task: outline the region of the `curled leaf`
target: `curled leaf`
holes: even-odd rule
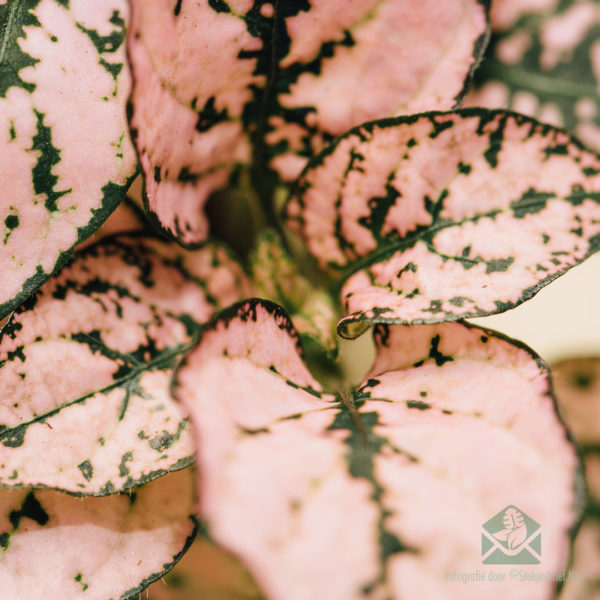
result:
[[[135,153],[128,136],[125,103],[130,90],[130,76],[125,64],[124,43],[128,6],[125,0],[91,3],[81,0],[66,2],[51,0],[8,0],[0,4],[0,127],[2,131],[0,149],[0,190],[0,269],[3,274],[0,296],[0,317],[13,310],[65,263],[75,245],[89,237],[102,223],[122,199],[136,169]]]
[[[51,487],[77,494],[103,495],[125,490],[191,463],[193,447],[186,415],[170,398],[168,387],[172,368],[198,328],[217,309],[239,299],[247,294],[247,282],[240,268],[220,246],[209,245],[191,254],[161,240],[144,236],[112,237],[77,254],[76,259],[18,309],[3,330],[0,339],[0,386],[4,392],[0,408],[0,485],[12,487]]]
[[[309,598],[408,598],[417,593],[423,599],[548,598],[554,584],[521,581],[453,583],[444,580],[444,573],[468,571],[481,564],[480,527],[497,507],[516,503],[544,525],[543,571],[562,570],[569,554],[569,531],[578,516],[574,486],[577,456],[556,413],[545,366],[529,350],[490,331],[455,323],[419,327],[381,326],[376,329],[377,358],[360,389],[337,397],[321,392],[303,366],[297,348],[297,335],[280,309],[267,302],[247,301],[230,309],[204,332],[198,344],[176,371],[174,393],[189,410],[198,441],[200,513],[215,540],[243,559],[270,600]]]
[[[104,498],[76,498],[51,490],[0,490],[0,574],[3,600],[43,600],[49,598],[92,599],[109,598],[133,598],[148,585],[170,570],[189,546],[194,536],[195,525],[193,517],[193,482],[191,469],[185,469],[137,489],[128,495],[122,494]]]
[[[510,112],[466,109],[452,113],[433,113],[369,123],[348,133],[309,164],[291,197],[287,210],[291,225],[304,236],[309,250],[322,265],[343,274],[342,299],[349,315],[337,325],[343,337],[356,337],[372,323],[432,323],[505,311],[533,296],[539,289],[600,248],[600,159],[562,131]]]
[[[132,4],[132,25],[128,41],[134,76],[131,125],[144,174],[147,208],[165,230],[183,244],[195,244],[206,238],[208,225],[202,209],[210,194],[249,177],[267,202],[277,184],[294,180],[310,156],[336,136],[363,121],[406,112],[453,108],[459,101],[487,42],[487,3],[479,0],[414,1],[390,0],[347,3],[329,0],[267,3],[231,0],[159,3],[149,0],[135,0]]]

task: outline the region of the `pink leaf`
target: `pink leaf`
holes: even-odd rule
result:
[[[561,571],[569,556],[569,532],[578,516],[574,486],[577,457],[554,408],[546,367],[529,350],[488,330],[455,323],[419,327],[381,326],[376,330],[377,359],[359,390],[336,397],[317,391],[297,352],[296,336],[284,315],[270,303],[247,301],[230,310],[205,331],[198,346],[176,371],[174,393],[189,410],[198,442],[200,513],[215,540],[244,560],[269,600],[373,598],[471,599],[488,598],[541,599],[550,596],[554,584],[516,581],[455,583],[444,581],[445,572],[468,572],[481,565],[480,527],[498,508],[515,502],[544,526],[543,571]]]
[[[264,169],[272,169],[284,183],[294,180],[310,156],[337,135],[366,120],[417,111],[453,108],[462,98],[467,82],[487,42],[487,8],[479,0],[446,0],[443,4],[430,0],[418,3],[407,0],[389,0],[348,3],[318,0],[303,5],[288,2],[258,5],[248,1],[184,2],[133,1],[129,48],[135,83],[132,98],[131,125],[144,174],[147,208],[165,230],[183,244],[195,244],[206,238],[208,225],[202,209],[210,194],[225,187],[231,179],[253,178],[259,194],[268,197],[274,184],[264,178]]]
[[[7,486],[39,486],[56,488],[78,494],[110,494],[150,480],[191,463],[193,447],[185,412],[169,398],[170,373],[179,354],[186,350],[197,325],[207,321],[215,309],[246,296],[248,285],[241,269],[220,246],[208,245],[196,252],[185,252],[176,246],[153,238],[120,236],[106,240],[79,253],[76,259],[17,311],[0,336],[0,384],[3,394],[0,410],[0,484]]]
[[[2,24],[0,60],[0,126],[2,130],[0,185],[0,267],[3,277],[0,293],[0,317],[16,307],[65,263],[75,245],[87,238],[99,227],[121,200],[136,169],[135,153],[128,136],[125,103],[130,90],[130,76],[125,64],[124,40],[128,6],[125,0],[90,3],[83,0],[60,2],[45,0],[31,4],[11,0],[0,5],[0,20]]]
[[[311,163],[300,179],[286,210],[291,223],[305,237],[308,249],[323,266],[342,271],[346,278],[341,297],[349,314],[337,327],[343,337],[356,337],[373,322],[430,323],[502,312],[530,298],[542,287],[598,249],[600,237],[600,159],[563,132],[511,112],[467,109],[453,113],[433,113],[372,123],[349,132]]]
[[[193,509],[193,482],[189,468],[138,488],[129,495],[117,495],[107,498],[76,498],[51,490],[0,490],[0,576],[3,600],[44,600],[49,598],[96,599],[137,597],[137,593],[171,569],[192,541],[194,532]]]

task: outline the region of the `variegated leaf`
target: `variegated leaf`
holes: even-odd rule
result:
[[[584,521],[575,540],[572,564],[570,568],[570,576],[561,595],[561,600],[595,600],[600,597],[600,357],[589,357],[564,360],[552,365],[555,392],[566,421],[583,450],[587,487],[589,496]]]
[[[554,583],[529,581],[462,582],[449,580],[446,574],[481,569],[481,525],[505,506],[515,504],[543,525],[544,547],[540,569],[560,572],[568,559],[570,530],[579,516],[575,489],[577,456],[556,413],[546,367],[529,349],[487,330],[458,323],[429,326],[381,326],[376,330],[377,358],[368,376],[358,391],[336,397],[321,392],[299,356],[297,335],[280,309],[271,303],[248,301],[230,309],[204,331],[197,348],[188,355],[176,372],[174,392],[189,410],[198,441],[200,513],[214,539],[243,559],[269,599],[326,598],[330,600],[358,598],[482,599],[533,599],[550,597]],[[493,565],[493,571],[507,573],[510,565]]]
[[[206,238],[207,224],[202,208],[209,195],[247,171],[266,203],[278,181],[293,182],[308,158],[336,136],[366,120],[430,109],[450,109],[462,99],[467,82],[487,42],[487,2],[483,0],[427,0],[417,3],[410,0],[370,0],[348,3],[325,0],[267,3],[262,0],[172,1],[134,0],[129,46],[135,80],[131,125],[146,180],[147,207],[166,230],[184,244],[194,244]]]
[[[335,334],[336,309],[332,298],[325,290],[314,287],[308,279],[301,275],[296,264],[283,247],[277,234],[269,230],[259,239],[256,250],[252,258],[252,273],[256,296],[273,301],[282,306],[289,312],[296,329],[305,343],[314,343],[333,358],[337,353],[337,342]]]
[[[451,113],[433,113],[369,123],[350,132],[313,160],[302,175],[287,207],[290,224],[305,237],[308,249],[324,266],[343,272],[342,299],[349,314],[337,327],[346,338],[361,334],[372,322],[427,323],[486,315],[507,310],[533,296],[540,288],[600,248],[600,159],[562,131],[511,112],[467,109]]]
[[[0,294],[0,318],[16,307],[65,263],[75,245],[87,238],[101,225],[122,198],[136,169],[135,153],[128,136],[125,103],[130,90],[130,76],[125,64],[125,32],[128,7],[126,0],[111,0],[91,3],[85,0],[4,0],[0,5],[0,127],[4,133],[0,135],[0,268],[2,275]]]
[[[139,488],[129,494],[116,495],[108,498],[76,498],[51,490],[0,490],[0,577],[3,600],[89,599],[96,600],[137,598],[139,592],[170,570],[189,546],[194,536],[192,469],[185,469]]]
[[[103,495],[126,489],[191,463],[193,447],[186,416],[170,398],[169,383],[174,364],[200,326],[214,311],[247,295],[247,282],[240,268],[221,247],[209,245],[195,252],[185,252],[175,245],[149,237],[112,237],[77,254],[76,259],[18,309],[0,336],[0,387],[3,391],[0,406],[0,485],[14,487],[50,487],[78,494]]]
[[[521,0],[500,0],[492,4],[492,23],[494,34],[487,54],[477,75],[477,89],[465,99],[467,105],[495,108],[510,108],[567,129],[596,151],[600,151],[600,7],[597,0],[564,0],[560,2],[545,0],[528,3]]]

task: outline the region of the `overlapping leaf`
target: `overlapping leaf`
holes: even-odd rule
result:
[[[51,490],[0,490],[0,576],[3,600],[44,600],[48,598],[80,599],[137,598],[139,592],[171,569],[192,541],[195,527],[192,515],[194,502],[192,469],[185,469],[144,486],[127,495],[117,495],[107,498],[76,498]]]
[[[562,131],[510,112],[466,109],[452,113],[433,113],[375,122],[356,128],[311,162],[303,174],[287,207],[290,224],[304,236],[308,248],[322,266],[345,272],[342,299],[349,314],[338,325],[341,335],[352,337],[362,332],[371,322],[427,323],[486,315],[513,307],[535,294],[541,287],[600,248],[600,159]]]
[[[125,64],[125,30],[128,7],[125,0],[90,3],[85,0],[7,0],[0,4],[0,127],[4,133],[0,137],[0,270],[2,274],[0,293],[0,318],[16,307],[65,263],[73,247],[93,233],[121,200],[135,170],[135,153],[128,136],[125,102],[130,89],[130,76]]]
[[[277,303],[285,308],[290,314],[296,329],[305,343],[314,343],[330,356],[335,357],[337,350],[337,343],[335,333],[336,310],[331,296],[324,290],[313,287],[309,281],[300,274],[297,266],[283,247],[279,238],[273,231],[267,231],[260,239],[252,259],[252,271],[255,291],[257,296]]]
[[[600,11],[597,0],[564,0],[560,2],[548,1],[525,3],[519,0],[503,0],[492,4],[492,23],[494,34],[487,54],[477,75],[478,88],[465,100],[468,105],[496,108],[510,108],[567,129],[592,148],[600,151]]]
[[[322,393],[301,361],[297,337],[285,315],[273,304],[247,300],[218,318],[176,372],[174,393],[189,409],[198,441],[200,512],[214,539],[243,559],[269,598],[420,598],[424,599],[549,598],[554,584],[521,581],[454,583],[445,579],[445,573],[472,571],[481,562],[480,525],[507,505],[515,504],[544,524],[543,572],[561,570],[568,559],[569,531],[578,517],[575,483],[576,455],[556,414],[546,368],[529,350],[490,331],[455,323],[416,327],[380,326],[377,330],[377,359],[359,390],[337,397]],[[509,566],[494,566],[495,571],[508,572]]]
[[[450,109],[463,97],[466,83],[481,55],[487,39],[487,3],[482,0],[411,1],[390,0],[347,3],[328,0],[268,3],[261,0],[156,3],[151,0],[134,0],[129,46],[135,81],[131,124],[146,180],[147,206],[166,230],[186,245],[206,238],[207,224],[202,208],[209,194],[238,179],[246,169],[266,202],[278,180],[293,181],[309,157],[337,135],[366,120],[429,109]]]
[[[119,237],[108,239],[79,253],[76,259],[20,308],[3,330],[0,339],[0,484],[4,486],[50,487],[80,494],[106,495],[149,481],[171,470],[182,468],[192,461],[193,448],[186,416],[170,398],[168,387],[174,363],[200,325],[216,310],[247,295],[247,282],[240,267],[218,246],[208,245],[198,251],[186,252],[173,245],[150,237]]]

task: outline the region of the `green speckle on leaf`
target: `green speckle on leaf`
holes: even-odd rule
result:
[[[514,257],[506,257],[508,258],[494,259],[487,261],[486,274],[497,272],[503,272],[507,270],[514,261]]]
[[[74,578],[75,581],[81,584],[82,590],[82,591],[86,591],[89,587],[87,583],[83,582],[83,577],[82,573],[77,573]]]
[[[84,460],[86,461],[81,462],[78,466],[84,478],[88,481],[92,480],[93,474],[93,467],[90,461],[88,460]]]
[[[121,461],[119,465],[119,476],[124,477],[128,476],[130,472],[128,466],[127,468],[126,463],[133,460],[133,452],[129,451],[123,455]]]

